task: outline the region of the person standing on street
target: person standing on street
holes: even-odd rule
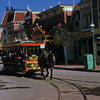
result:
[[[47,72],[46,76],[47,78],[49,74],[48,67],[49,69],[49,65],[48,54],[46,50],[45,49],[43,53],[44,55],[44,67],[46,68],[46,72]]]
[[[52,53],[52,51],[50,51],[48,55],[49,64],[48,67],[51,71],[50,78],[51,80],[53,78],[53,74],[54,62],[55,57],[54,56]]]
[[[38,58],[38,63],[41,69],[41,78],[44,79],[45,79],[44,72],[43,74],[44,69],[44,65],[45,59],[44,58],[44,54],[41,54]]]

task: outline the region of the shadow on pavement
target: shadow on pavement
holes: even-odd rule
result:
[[[37,72],[33,73],[29,73],[25,74],[26,73],[21,73],[17,72],[19,73],[15,72],[11,72],[3,71],[4,70],[0,71],[0,75],[6,76],[10,76],[21,77],[29,78],[37,80],[43,80],[41,78],[41,74],[39,73],[35,73]]]
[[[81,87],[85,93],[87,95],[91,95],[100,96],[100,87],[91,88],[87,87]]]
[[[19,77],[23,77],[23,75],[18,73],[11,72],[3,71],[4,70],[0,71],[0,75],[7,76],[14,76]]]
[[[18,89],[22,89],[31,88],[29,87],[3,87],[6,85],[2,85],[2,87],[0,84],[0,90],[4,90],[15,89],[13,90]]]

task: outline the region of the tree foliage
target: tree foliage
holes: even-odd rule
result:
[[[53,40],[55,44],[62,44],[64,46],[68,46],[69,44],[70,43],[75,41],[80,38],[80,33],[76,32],[69,32],[68,29],[64,28],[66,27],[61,27],[55,26],[51,29],[50,33],[51,32],[54,38]]]

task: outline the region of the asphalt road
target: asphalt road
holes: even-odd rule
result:
[[[2,74],[1,72],[0,77],[0,100],[58,100],[58,94],[56,89],[51,85],[47,82],[46,81],[50,80],[48,77],[45,81],[41,79],[40,75],[38,74],[34,77],[29,78],[25,77],[22,75],[14,75]],[[64,70],[60,70],[54,69],[54,77],[66,80],[67,81],[75,84],[81,88],[85,93],[87,97],[87,100],[99,100],[100,96],[100,73],[94,72],[90,72],[76,71]],[[63,96],[65,97],[61,100],[84,100],[82,99],[84,98],[78,99],[77,98],[79,98],[80,94],[79,92],[73,94],[73,92],[70,92],[70,96],[68,93],[65,94],[69,96]],[[68,85],[61,84],[60,88],[64,90],[65,88],[70,91],[74,88]],[[3,66],[1,63],[0,66],[1,71]],[[76,99],[75,98],[73,99],[74,98],[68,99],[71,97],[73,97],[76,96]],[[51,82],[55,81],[55,79],[54,78]],[[56,84],[60,83],[62,82],[59,82]]]
[[[4,75],[0,75],[0,100],[57,100],[57,94],[58,96],[56,89],[51,85],[44,81],[40,79],[40,75],[39,77],[38,75],[36,79],[28,78],[22,76]],[[51,92],[49,91],[52,90]]]
[[[73,83],[80,87],[85,93],[87,97],[88,100],[100,100],[100,73],[94,72],[90,72],[76,71],[62,70],[55,70],[55,72],[54,77],[58,77],[62,79],[64,79],[69,82]]]

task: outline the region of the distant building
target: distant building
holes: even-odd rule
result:
[[[73,46],[74,44],[72,52],[73,51],[72,53],[71,51],[71,53],[73,57],[73,63],[78,64],[76,63],[81,63],[82,62],[82,58],[83,58],[80,51],[81,46],[81,42],[80,38],[81,40],[81,36],[80,23],[80,3],[76,5],[75,5],[73,10],[70,22],[70,31],[73,32],[77,33],[78,34],[77,39],[74,43]]]
[[[17,11],[15,8],[14,10],[11,6],[11,8],[6,8],[6,10],[1,26],[3,28],[2,37],[2,44],[5,45],[6,45],[6,44],[11,42],[19,39],[19,40],[24,39],[24,38],[26,35],[29,36],[30,36],[30,35],[32,32],[33,24],[35,21],[36,17],[36,13],[39,13],[37,12],[32,12],[28,7],[28,10],[26,11]]]
[[[25,14],[24,19],[25,17],[25,22],[23,24],[19,25],[18,29],[16,30],[17,36],[18,39],[22,40],[26,38],[27,37],[29,39],[33,38],[31,37],[33,30],[33,26],[35,25],[36,21],[38,18],[37,14],[40,12],[32,12],[29,8],[29,6]]]
[[[50,7],[48,10],[44,10],[40,13],[38,15],[40,18],[39,24],[43,26],[41,27],[45,28],[43,29],[46,30],[47,34],[53,26],[59,25],[63,25],[67,23],[69,23],[72,13],[73,7],[73,5],[62,5],[59,3],[58,5],[54,7]]]
[[[81,32],[82,40],[81,38],[82,42],[81,40],[82,44],[82,47],[80,49],[83,55],[86,54],[93,54],[93,39],[91,31],[91,27],[90,26],[93,21],[94,26],[95,24],[94,31],[94,40],[95,44],[94,42],[95,47],[94,49],[97,63],[100,63],[100,40],[99,42],[100,36],[100,18],[99,20],[100,12],[100,0],[81,0],[81,4],[80,15],[80,19],[81,23],[80,21]]]
[[[41,18],[38,20],[39,26],[40,24],[45,31],[46,31],[46,35],[48,34],[52,35],[52,33],[50,33],[50,31],[54,26],[58,26],[61,27],[65,25],[68,25],[69,26],[72,14],[73,9],[73,5],[63,5],[59,3],[58,5],[54,7],[50,7],[49,9],[45,10],[44,10],[37,15]],[[55,53],[56,57],[56,63],[59,64],[64,64],[65,62],[64,53],[64,49],[62,45],[56,46],[52,43],[48,42],[47,45],[48,45],[48,49],[50,49]],[[73,57],[72,59],[72,56],[69,57],[68,55],[68,61],[72,61]]]
[[[7,8],[5,13],[4,16],[3,20],[2,21],[1,27],[3,28],[2,35],[2,44],[5,45],[10,42],[14,41],[16,35],[15,32],[18,28],[21,23],[22,25],[25,21],[24,22],[25,18],[24,20],[25,12],[26,11],[15,11],[15,9],[11,8],[13,9],[9,9]]]

